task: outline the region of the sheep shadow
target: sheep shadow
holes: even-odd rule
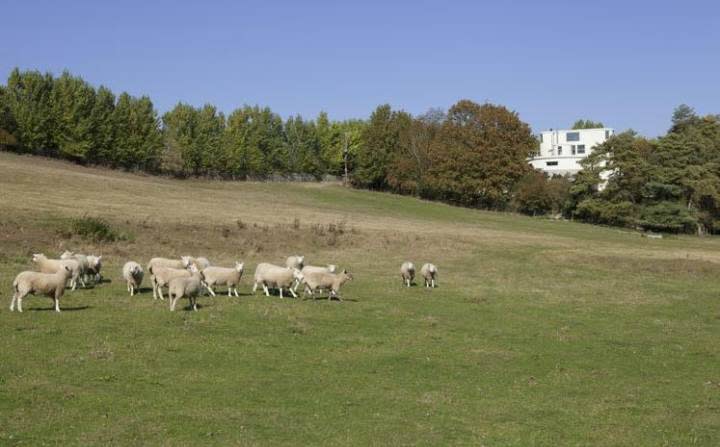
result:
[[[340,302],[358,302],[357,299],[341,297],[339,298],[335,297],[319,296],[311,296],[303,297],[301,296],[302,301],[323,302],[329,301]]]
[[[85,306],[81,306],[69,307],[61,306],[60,308],[61,312],[70,312],[86,310],[92,308],[92,306],[86,305]],[[35,312],[54,311],[55,309],[52,305],[51,307],[45,308],[31,308],[27,310],[29,310]]]

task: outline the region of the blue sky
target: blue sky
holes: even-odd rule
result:
[[[720,2],[716,1],[482,1],[355,1],[239,1],[51,2],[2,0],[0,36],[0,78],[5,79],[14,66],[58,73],[65,68],[93,83],[136,95],[149,94],[161,114],[180,100],[196,105],[213,103],[226,113],[243,104],[265,104],[285,117],[297,113],[310,118],[325,109],[333,119],[367,117],[378,104],[387,103],[417,115],[432,107],[446,108],[462,98],[503,104],[516,111],[535,129],[566,127],[579,117],[595,119],[619,130],[631,128],[651,137],[667,130],[673,107],[686,102],[700,113],[720,113]]]

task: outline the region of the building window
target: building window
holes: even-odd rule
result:
[[[546,166],[556,166],[558,165],[558,161],[547,161],[546,164]]]
[[[558,146],[557,149],[557,153],[558,155],[562,155],[562,146]]]
[[[607,140],[610,136],[610,132],[609,130],[605,130],[605,137]]]
[[[541,143],[543,142],[543,134],[540,134],[539,137],[540,144]]]
[[[571,154],[574,155],[576,154],[576,147],[575,145],[571,145]]]
[[[566,141],[578,141],[580,140],[580,136],[579,132],[567,132],[566,135]]]
[[[585,154],[585,145],[577,145],[577,154]]]

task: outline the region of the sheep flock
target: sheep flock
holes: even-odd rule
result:
[[[174,311],[179,298],[187,298],[192,310],[197,310],[197,298],[202,295],[217,296],[216,288],[225,286],[228,297],[239,297],[238,289],[245,269],[245,262],[237,261],[234,266],[223,267],[214,265],[205,257],[182,256],[177,258],[154,257],[144,267],[136,261],[128,261],[123,265],[121,275],[131,297],[140,292],[140,287],[147,274],[153,293],[153,299],[164,301],[163,289],[167,292],[170,310]],[[32,260],[38,271],[24,271],[18,274],[12,284],[13,292],[10,310],[22,312],[22,300],[28,295],[46,295],[53,299],[55,312],[60,312],[60,301],[68,285],[73,292],[80,286],[85,287],[89,284],[102,284],[102,256],[87,255],[66,251],[57,259],[50,259],[41,253],[33,255]],[[353,280],[353,275],[344,268],[341,272],[336,264],[320,266],[306,264],[304,256],[294,255],[288,257],[283,265],[262,262],[257,265],[252,280],[252,294],[256,293],[260,287],[266,296],[276,291],[281,299],[288,295],[298,299],[298,288],[302,289],[303,297],[309,296],[313,299],[326,293],[328,300],[335,299],[341,302],[340,290],[344,284]],[[438,269],[434,264],[425,263],[419,271],[427,288],[436,288]],[[407,260],[401,264],[400,272],[403,286],[410,287],[415,277],[415,265]]]

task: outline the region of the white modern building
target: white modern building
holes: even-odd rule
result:
[[[606,141],[615,131],[610,128],[597,128],[593,129],[561,130],[551,130],[540,132],[540,147],[539,154],[529,160],[532,166],[550,175],[573,175],[580,171],[582,167],[579,162],[589,155],[595,146]]]

